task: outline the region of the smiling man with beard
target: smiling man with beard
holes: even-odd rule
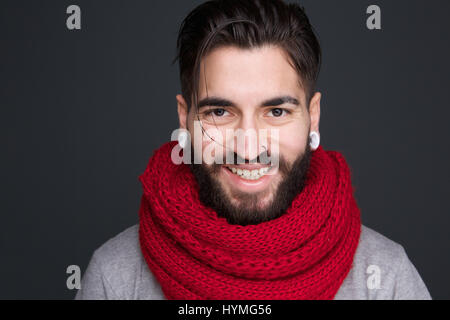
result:
[[[140,179],[143,190],[138,224],[121,233],[96,250],[84,275],[81,289],[77,294],[76,299],[431,299],[429,292],[402,246],[361,224],[360,211],[353,194],[350,169],[343,155],[335,151],[325,151],[320,144],[319,126],[321,93],[315,91],[321,60],[321,49],[307,17],[298,5],[276,0],[225,1],[215,0],[200,5],[187,16],[180,29],[177,43],[182,93],[176,96],[180,127],[191,138],[166,143],[155,151]],[[232,162],[178,164],[172,160],[174,151],[204,157],[202,151],[213,145]],[[264,143],[246,137],[243,144],[235,143],[235,136],[219,141],[209,133],[216,129],[225,138],[227,131],[273,130],[277,132]],[[277,166],[261,161],[264,155],[278,158]],[[200,133],[194,129],[197,123],[202,127]]]

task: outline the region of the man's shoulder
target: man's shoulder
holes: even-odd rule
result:
[[[108,264],[120,264],[122,260],[128,264],[133,261],[141,259],[140,250],[139,237],[138,233],[139,225],[135,224],[114,236],[101,245],[95,252],[97,259],[101,260],[108,261]]]
[[[108,288],[112,291],[114,296],[118,299],[163,299],[163,295],[158,283],[149,269],[142,254],[139,241],[139,225],[137,224],[128,228],[111,238],[102,245],[94,252],[93,259],[99,266],[101,274]]]
[[[95,250],[83,277],[81,289],[77,292],[76,299],[118,299],[122,300],[151,299],[163,299],[163,293],[157,281],[150,271],[141,252],[139,237],[139,225],[137,224],[126,229],[108,240]]]
[[[404,249],[402,245],[369,227],[362,225],[361,228],[361,233],[359,243],[356,254],[355,253],[355,258],[363,259],[366,261],[378,262],[383,263],[389,263],[395,261],[404,253]]]
[[[410,261],[403,246],[380,233],[366,226],[362,225],[359,243],[354,258],[352,268],[335,298],[340,299],[427,299],[429,295],[417,271]]]
[[[358,246],[354,256],[353,267],[354,273],[365,277],[375,270],[382,272],[385,278],[386,279],[395,280],[393,279],[403,263],[407,258],[405,250],[403,246],[395,241],[367,226],[361,224],[361,232]]]

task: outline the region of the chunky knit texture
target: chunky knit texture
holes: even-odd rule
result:
[[[197,183],[189,167],[185,164],[175,165],[171,160],[171,151],[176,142],[169,142],[154,152],[145,171],[139,178],[143,186],[143,195],[141,200],[139,237],[142,252],[150,269],[158,280],[166,297],[172,299],[333,299],[351,268],[361,229],[360,212],[353,195],[350,170],[343,156],[335,151],[324,151],[321,145],[312,155],[304,189],[298,194],[285,214],[278,218],[255,225],[242,226],[230,224],[210,208],[204,206],[199,200]]]

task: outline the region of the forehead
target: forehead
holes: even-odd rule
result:
[[[216,48],[203,58],[200,69],[199,99],[214,95],[228,98],[247,103],[256,103],[267,98],[282,94],[296,96],[303,101],[304,95],[304,91],[300,84],[300,78],[297,72],[289,62],[289,58],[287,54],[281,47],[270,45],[266,45],[261,47],[249,49],[242,49],[231,46]]]

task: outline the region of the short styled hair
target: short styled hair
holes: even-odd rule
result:
[[[281,0],[210,0],[198,6],[188,14],[181,24],[177,40],[177,54],[172,63],[179,61],[179,68],[182,94],[190,110],[192,104],[197,107],[201,59],[214,49],[225,46],[235,46],[242,49],[258,48],[264,45],[276,45],[284,49],[290,59],[290,63],[298,73],[301,87],[305,90],[307,105],[314,92],[321,64],[321,50],[319,42],[305,12],[304,8],[295,3],[286,3]]]

